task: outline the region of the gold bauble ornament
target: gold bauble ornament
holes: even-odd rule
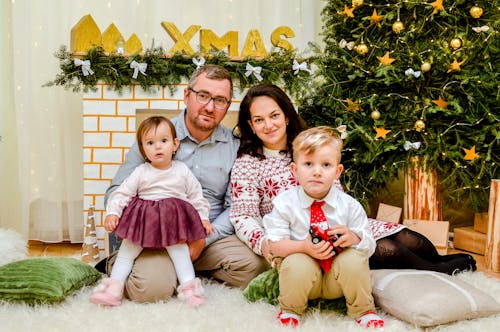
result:
[[[472,8],[471,6],[470,12],[471,16],[476,19],[481,17],[483,13],[483,9],[480,7],[476,5],[475,4]]]
[[[401,33],[404,29],[404,25],[402,21],[398,20],[393,23],[392,28],[393,32],[395,32],[397,34]]]
[[[450,46],[455,50],[459,49],[462,45],[462,40],[460,38],[457,37],[453,38],[450,42]]]
[[[414,125],[415,129],[420,132],[421,131],[425,129],[425,124],[423,120],[417,120]]]
[[[422,63],[421,67],[421,71],[424,72],[428,72],[431,68],[431,64],[429,62],[425,62],[423,63]]]
[[[353,7],[358,7],[362,5],[363,5],[364,1],[365,0],[352,0],[352,3]]]
[[[366,55],[364,54],[368,53],[369,49],[367,45],[363,43],[361,43],[355,47],[356,52],[361,55]]]
[[[377,120],[379,119],[381,115],[379,111],[377,110],[373,110],[375,111],[372,111],[370,115],[373,120]]]

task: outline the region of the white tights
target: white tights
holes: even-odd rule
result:
[[[121,244],[111,273],[110,278],[118,280],[124,284],[132,269],[135,260],[142,251],[143,248],[129,240],[124,239]],[[173,263],[179,283],[181,285],[195,278],[194,268],[190,258],[189,249],[188,245],[185,243],[165,247]]]

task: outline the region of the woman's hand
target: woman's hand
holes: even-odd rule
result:
[[[268,262],[272,262],[274,256],[273,255],[271,252],[268,240],[265,238],[262,239],[261,249],[262,255]]]
[[[214,233],[215,232],[215,228],[214,227],[209,220],[202,220],[202,224],[205,229],[206,233],[206,235],[210,235]]]
[[[347,226],[343,225],[334,225],[328,230],[328,234],[332,239],[334,235],[338,235],[338,239],[333,243],[335,246],[343,248],[350,247],[357,244],[361,241],[357,234],[350,230]]]
[[[104,225],[107,232],[112,232],[115,230],[119,223],[119,217],[115,215],[107,215],[105,219]]]

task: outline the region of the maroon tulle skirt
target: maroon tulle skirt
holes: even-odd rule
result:
[[[134,197],[123,211],[120,221],[114,233],[122,239],[127,239],[139,245],[144,248],[158,249],[183,242],[190,242],[201,239],[206,237],[206,233],[197,210],[189,203],[181,199],[175,198],[166,198],[158,201],[146,200]]]

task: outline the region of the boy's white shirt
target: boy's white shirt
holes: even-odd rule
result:
[[[299,186],[287,190],[281,193],[273,199],[273,211],[263,217],[263,222],[266,234],[266,238],[271,241],[278,241],[287,239],[294,240],[303,240],[309,235],[310,217],[310,207],[314,200],[304,192],[303,188]],[[361,240],[358,244],[351,247],[364,252],[370,257],[375,250],[376,244],[371,231],[366,213],[361,204],[349,195],[332,186],[326,197],[322,199],[325,203],[323,209],[329,225],[345,225],[358,236]]]

